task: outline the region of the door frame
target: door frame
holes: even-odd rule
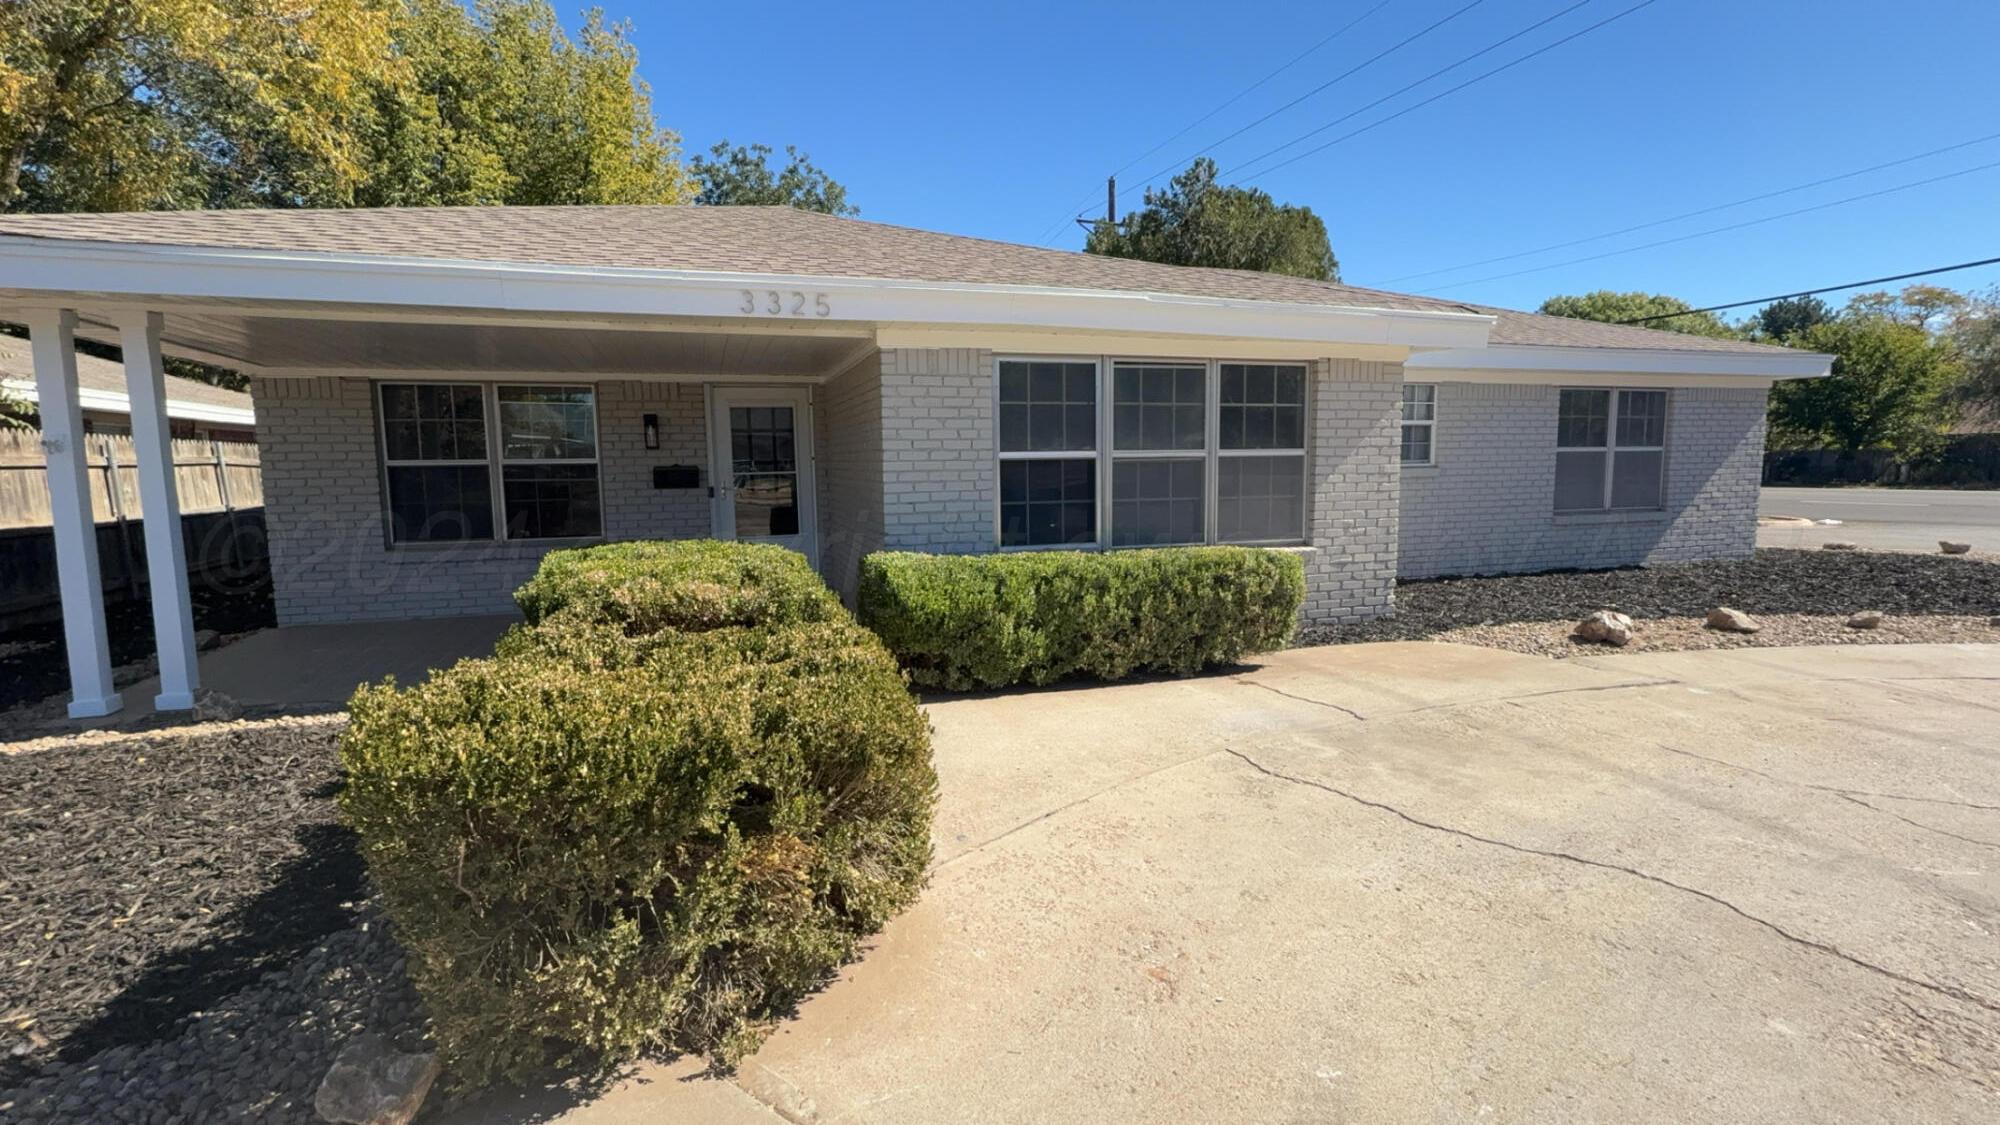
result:
[[[734,474],[730,463],[728,407],[735,405],[767,406],[780,405],[794,407],[794,437],[801,549],[816,570],[820,559],[817,507],[814,398],[812,387],[710,382],[704,384],[704,410],[710,475],[711,535],[719,540],[735,540],[734,509],[730,496]]]

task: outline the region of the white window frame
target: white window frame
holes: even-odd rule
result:
[[[1586,515],[1620,512],[1654,512],[1664,510],[1666,501],[1665,487],[1672,406],[1671,391],[1667,389],[1577,386],[1559,387],[1557,402],[1558,428],[1556,454],[1600,452],[1605,454],[1599,505],[1586,508],[1553,508],[1557,516]],[[1563,391],[1608,392],[1605,446],[1565,446],[1560,444],[1560,396]],[[1656,452],[1660,454],[1660,500],[1658,504],[1636,507],[1612,507],[1612,501],[1617,455],[1621,452]],[[1660,445],[1620,445],[1618,441],[1618,423],[1621,404],[1626,393],[1659,394],[1663,404]]]
[[[471,543],[501,543],[512,542],[560,545],[603,541],[604,537],[602,450],[603,435],[598,387],[592,383],[401,378],[380,380],[372,382],[373,410],[376,420],[385,542],[393,549],[440,549]],[[493,534],[490,538],[431,541],[399,541],[395,537],[387,471],[393,467],[463,467],[483,463],[487,468]],[[384,390],[391,387],[468,386],[480,387],[487,451],[483,459],[435,460],[392,460],[388,455],[386,413],[382,406]],[[592,535],[556,537],[511,537],[507,525],[504,469],[510,465],[554,465],[558,464],[588,464],[596,467],[600,492],[598,533]],[[504,449],[504,435],[501,431],[499,392],[501,387],[585,389],[590,390],[594,456],[590,458],[507,458]]]
[[[1404,466],[1426,467],[1437,465],[1436,421],[1438,406],[1438,387],[1437,383],[1406,382],[1403,386],[1403,396],[1401,404],[1401,428],[1399,432],[1399,463]],[[1402,457],[1404,431],[1412,428],[1421,428],[1425,430],[1427,456],[1422,461]],[[1411,388],[1428,388],[1430,396],[1431,415],[1429,419],[1411,419],[1408,410],[1413,404],[1407,396]]]
[[[996,550],[1006,552],[1061,550],[1131,550],[1163,545],[1141,544],[1114,546],[1111,542],[1115,467],[1121,460],[1201,460],[1203,464],[1203,540],[1171,546],[1217,545],[1297,547],[1309,542],[1311,491],[1309,450],[1315,387],[1312,365],[1305,360],[1288,360],[1109,355],[1006,354],[994,356],[992,397],[995,462],[993,540]],[[1095,366],[1096,449],[1089,451],[1000,451],[1000,365],[1036,362],[1088,364]],[[1095,463],[1094,539],[1086,544],[1002,545],[1002,492],[998,478],[1001,463],[1030,460],[1091,460]],[[1120,364],[1144,366],[1198,366],[1204,369],[1204,447],[1200,450],[1116,450],[1115,445],[1115,371]],[[1300,448],[1223,449],[1220,445],[1221,368],[1226,365],[1296,367],[1303,373],[1303,394]],[[1218,537],[1220,460],[1232,457],[1297,457],[1302,481],[1299,518],[1300,536],[1285,539],[1223,541]]]

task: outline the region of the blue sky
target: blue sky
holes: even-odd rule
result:
[[[1347,282],[1527,308],[1551,294],[1605,288],[1663,291],[1702,305],[2000,255],[2000,167],[1729,232],[1563,266],[1568,261],[2000,162],[2000,138],[1821,187],[1565,250],[1423,277],[1410,276],[1605,232],[2000,133],[2000,77],[1991,50],[2000,42],[2000,4],[1992,0],[1661,0],[1468,89],[1258,178],[1258,171],[1311,145],[1299,146],[1233,177],[1230,171],[1265,152],[1576,3],[1576,0],[1484,0],[1443,26],[1226,143],[1224,136],[1444,17],[1472,0],[1397,0],[1121,175],[1121,209],[1137,203],[1140,180],[1201,152],[1216,157],[1226,180],[1251,177],[1281,201],[1311,205],[1327,222]],[[1029,243],[1079,247],[1082,233],[1062,220],[1080,209],[1101,212],[1105,177],[1381,1],[666,6],[609,1],[607,13],[632,23],[657,110],[693,152],[725,138],[797,145],[848,186],[866,219]],[[1637,0],[1592,0],[1515,41],[1319,135],[1314,144],[1368,123],[1632,6]],[[2000,266],[1946,276],[1961,288],[2000,285]]]

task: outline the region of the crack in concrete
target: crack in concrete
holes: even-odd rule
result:
[[[1847,952],[1831,943],[1796,934],[1773,922],[1753,914],[1715,894],[1627,866],[1568,853],[1522,845],[1423,819],[1387,803],[1373,800],[1326,783],[1278,771],[1231,747],[1222,750],[1264,775],[1293,784],[1318,789],[1367,808],[1386,813],[1414,826],[1522,854],[1557,860],[1606,871],[1622,874],[1710,902],[1772,933],[1791,944],[1823,953],[1870,973],[2000,1014],[2000,1002],[1954,985],[1944,984],[1909,975],[1868,961]]]
[[[1457,708],[1491,704],[1518,704],[1520,700],[1537,699],[1553,696],[1679,685],[1682,681],[1671,679],[1657,679],[1624,683],[1558,688],[1512,695],[1459,700],[1388,712],[1383,715],[1384,719]],[[1232,681],[1257,688],[1297,701],[1337,711],[1363,722],[1370,721],[1370,717],[1350,708],[1323,700],[1291,692],[1245,677],[1231,677]]]
[[[1984,847],[2000,849],[2000,842],[1988,841],[1967,836],[1920,822],[1888,809],[1883,809],[1851,794],[1837,792],[1832,794],[1840,799],[1889,817],[1916,828],[1966,843]]]
[[[1863,797],[1947,806],[1982,811],[2000,811],[2000,806],[1973,802],[1864,790],[1806,782],[1782,777],[1751,767],[1656,742],[1656,748],[1675,754],[1747,773],[1775,782],[1852,798]],[[1889,815],[1896,815],[1886,810],[1876,809]]]
[[[1233,682],[1258,688],[1289,699],[1337,711],[1361,722],[1369,721],[1367,716],[1349,708],[1326,701],[1294,693],[1245,677],[1232,677]]]

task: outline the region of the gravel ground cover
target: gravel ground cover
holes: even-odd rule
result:
[[[202,1121],[225,1117],[311,1121],[310,1095],[346,1036],[364,1027],[410,1040],[421,1028],[397,948],[365,903],[364,870],[349,833],[335,818],[335,744],[343,716],[208,723],[141,734],[95,733],[14,745],[0,755],[0,1121]]]
[[[1761,549],[1750,559],[1608,570],[1422,580],[1400,583],[1395,616],[1359,624],[1304,631],[1300,645],[1425,639],[1471,643],[1554,656],[1605,652],[1830,643],[1899,643],[1945,641],[2000,641],[2000,630],[1987,623],[2000,609],[2000,560],[1988,555],[1950,556],[1879,552]],[[1583,615],[1604,607],[1632,616],[1637,626],[1635,642],[1624,651],[1570,641],[1567,632]],[[1700,627],[1708,610],[1723,604],[1754,615],[1765,628],[1755,635],[1723,635]],[[1868,608],[1889,615],[1882,628],[1870,631],[1846,629],[1846,616]]]

